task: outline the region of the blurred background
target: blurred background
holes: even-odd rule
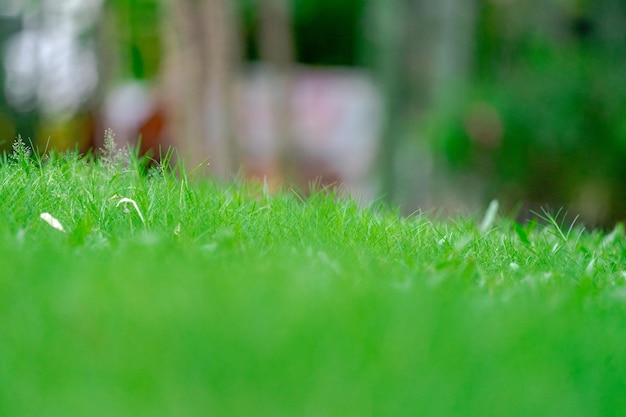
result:
[[[307,190],[310,181],[323,185],[342,184],[365,203],[381,198],[408,214],[418,209],[452,212],[480,209],[496,197],[505,208],[523,217],[541,207],[564,207],[590,226],[610,226],[626,217],[626,0],[55,0],[0,0],[0,149],[9,150],[17,134],[41,148],[88,150],[101,147],[105,128],[114,130],[118,144],[140,142],[141,151],[157,159],[172,145],[189,166],[201,166],[217,177],[228,181],[237,175],[267,180],[273,188],[292,181]]]

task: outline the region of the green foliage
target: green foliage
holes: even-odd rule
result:
[[[0,167],[0,248],[2,267],[0,275],[0,415],[68,416],[205,415],[346,415],[553,416],[620,415],[624,408],[626,312],[624,308],[626,237],[621,226],[609,234],[563,226],[557,215],[542,214],[546,224],[517,225],[499,216],[494,202],[480,224],[473,217],[446,221],[422,215],[404,218],[383,209],[360,208],[356,202],[331,192],[315,192],[306,202],[293,192],[271,196],[261,184],[220,185],[208,179],[191,178],[179,167],[161,167],[145,175],[132,151],[125,158],[101,160],[52,154],[39,160],[6,160]],[[63,232],[42,219],[41,213],[49,213],[63,225]]]
[[[150,79],[155,77],[160,69],[163,43],[161,28],[161,3],[154,0],[106,0],[105,17],[108,34],[114,38],[107,41],[118,44],[106,46],[119,51],[126,73],[121,75],[138,79]]]
[[[458,97],[437,110],[429,129],[435,150],[456,171],[478,173],[489,186],[489,196],[508,194],[513,202],[526,201],[560,204],[586,200],[602,201],[604,215],[586,220],[609,223],[615,219],[623,218],[626,199],[621,183],[626,173],[622,162],[626,155],[626,133],[623,115],[626,111],[626,102],[619,92],[626,90],[626,82],[615,74],[623,73],[626,62],[613,46],[604,46],[600,37],[582,41],[574,39],[564,40],[554,36],[542,35],[529,29],[507,44],[502,39],[500,47],[489,50],[490,56],[479,62],[476,78],[468,97]]]

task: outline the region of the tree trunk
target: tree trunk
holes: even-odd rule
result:
[[[426,146],[418,136],[417,125],[428,109],[446,99],[451,91],[463,84],[471,70],[472,44],[474,25],[474,16],[476,5],[474,0],[390,0],[384,3],[371,0],[370,5],[370,33],[374,34],[370,40],[373,44],[377,58],[375,65],[386,105],[387,119],[381,144],[381,188],[388,201],[396,204],[405,202],[408,206],[421,205],[428,192],[428,169],[419,170],[429,164]]]
[[[268,69],[267,79],[271,86],[268,90],[272,92],[272,110],[278,142],[277,166],[283,180],[295,180],[295,175],[297,151],[294,138],[292,108],[291,104],[292,91],[294,52],[294,42],[291,13],[291,9],[288,0],[259,0],[257,4],[259,16],[259,31],[258,35],[260,50],[260,57],[265,63]]]
[[[235,134],[234,121],[234,97],[236,77],[239,71],[240,50],[235,2],[231,0],[205,0],[204,5],[205,44],[207,52],[204,57],[206,70],[206,90],[205,102],[209,149],[213,149],[216,157],[211,160],[214,169],[221,177],[230,179],[239,168],[238,153],[238,142]]]
[[[237,147],[233,126],[233,95],[234,81],[238,68],[239,50],[235,16],[232,9],[233,3],[226,0],[166,0],[165,21],[167,37],[166,46],[167,61],[165,71],[166,90],[173,99],[169,104],[173,117],[172,135],[180,145],[182,156],[190,169],[209,166],[209,171],[225,179],[233,175],[237,162]]]

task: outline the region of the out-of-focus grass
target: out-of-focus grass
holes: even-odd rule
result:
[[[626,408],[626,304],[624,231],[619,227],[609,234],[566,227],[547,215],[548,224],[520,226],[504,218],[437,220],[425,215],[403,218],[383,209],[361,208],[354,202],[329,193],[315,193],[305,201],[292,192],[270,197],[261,186],[237,185],[225,186],[157,170],[142,176],[136,158],[88,162],[71,155],[31,161],[18,151],[0,167],[0,416],[399,416],[556,416],[621,415]],[[46,211],[61,222],[66,232],[57,231],[39,217]],[[135,201],[144,221],[131,203],[119,203],[123,197]]]

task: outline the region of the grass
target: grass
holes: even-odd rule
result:
[[[509,416],[618,416],[626,409],[626,248],[622,226],[607,234],[561,224],[558,216],[544,213],[526,226],[499,216],[494,203],[485,216],[443,220],[425,214],[404,218],[386,209],[364,208],[331,192],[317,192],[305,200],[292,191],[271,197],[261,185],[222,185],[156,169],[145,176],[136,158],[111,157],[86,161],[74,155],[30,158],[20,146],[0,169],[0,416]],[[47,212],[63,226],[62,232],[40,217]]]

